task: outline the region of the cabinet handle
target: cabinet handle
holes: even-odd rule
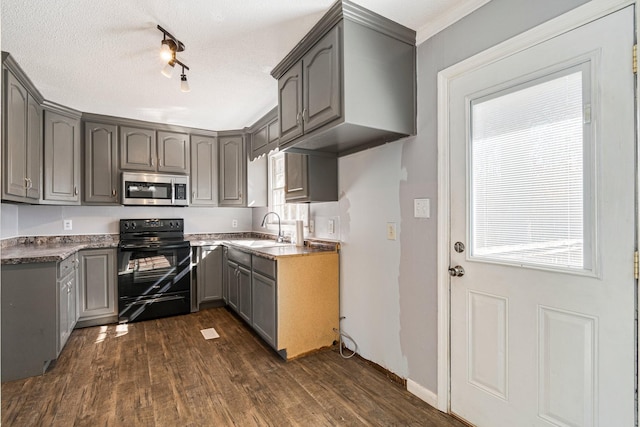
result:
[[[192,191],[192,199],[195,199],[196,197],[196,192],[194,191]]]
[[[296,116],[296,122],[298,126],[301,124],[301,120],[300,118],[301,114],[299,111]]]
[[[117,191],[114,187],[114,189],[112,189],[112,197],[116,197],[117,195]]]
[[[24,179],[25,183],[25,187],[24,185],[25,190],[29,189],[29,178],[25,177]]]
[[[305,107],[305,109],[303,109],[302,114],[302,121],[304,122],[308,121],[308,112]],[[306,120],[305,118],[306,115]]]
[[[154,158],[151,158],[151,166],[155,166],[155,162]]]
[[[74,195],[78,195],[78,190],[77,186],[74,186]]]

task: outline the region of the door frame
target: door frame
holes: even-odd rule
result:
[[[636,0],[593,0],[568,12],[447,68],[439,72],[437,78],[437,147],[438,153],[437,166],[438,170],[437,215],[437,292],[438,296],[437,351],[437,409],[449,413],[450,409],[450,278],[448,271],[450,244],[450,186],[449,107],[449,86],[452,80],[459,76],[516,53],[631,5],[635,5],[636,22],[640,22],[640,14]],[[636,105],[635,117],[636,141],[637,147],[637,136],[640,132],[640,113]],[[635,184],[636,204],[638,203],[638,189],[640,185],[638,166],[636,166]],[[637,73],[635,77],[636,83],[636,100],[640,95],[640,80]],[[636,249],[640,240],[640,231],[636,230]],[[640,165],[640,153],[636,150],[636,165]],[[640,362],[636,359],[636,372],[640,372]],[[640,224],[640,214],[636,215],[636,225]],[[637,24],[634,37],[639,41]],[[636,347],[640,350],[636,331]],[[640,411],[636,402],[636,410]]]

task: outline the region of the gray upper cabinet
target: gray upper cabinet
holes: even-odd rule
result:
[[[156,162],[156,134],[154,130],[150,129],[120,126],[120,170],[145,171],[156,171],[157,167]]]
[[[304,132],[309,132],[341,116],[341,81],[340,76],[341,60],[339,40],[340,36],[340,26],[336,26],[328,33],[304,56],[302,61],[303,73],[303,102],[302,119]]]
[[[118,204],[118,189],[119,185],[118,160],[117,126],[113,125],[90,122],[85,122],[84,129],[84,152],[85,168],[83,188],[84,202],[90,204],[96,203],[103,204]]]
[[[42,164],[43,124],[42,110],[39,104],[32,96],[21,82],[8,70],[4,70],[5,81],[4,88],[4,118],[3,147],[4,168],[2,199],[32,203],[37,203],[41,196],[41,168]]]
[[[80,205],[80,125],[80,117],[73,117],[46,109],[44,115],[44,193],[42,203]]]
[[[278,80],[278,91],[280,130],[280,147],[330,152],[340,156],[416,134],[416,91],[415,31],[409,29],[346,0],[339,0],[279,64],[272,71],[272,76]]]
[[[286,202],[294,203],[309,202],[325,202],[338,200],[337,169],[337,158],[333,155],[326,153],[321,153],[310,155],[286,152],[285,155],[285,198]]]
[[[278,112],[276,107],[266,114],[249,128],[250,137],[250,141],[249,145],[250,149],[249,154],[249,160],[253,160],[269,152],[278,148],[279,137],[280,133],[279,129]]]
[[[244,136],[240,134],[238,135],[229,135],[219,137],[219,144],[220,154],[219,163],[220,167],[219,206],[246,206],[246,172],[245,172],[247,160]]]
[[[191,199],[191,205],[196,206],[218,206],[218,145],[215,137],[195,135],[191,135],[191,188],[192,192]]]
[[[303,109],[302,88],[302,63],[301,62],[292,66],[278,81],[278,101],[279,123],[280,145],[282,145],[297,138],[303,134],[302,113]]]
[[[184,133],[169,132],[163,131],[158,131],[157,136],[157,144],[158,166],[157,171],[161,172],[181,174],[188,174],[190,161],[189,136]]]

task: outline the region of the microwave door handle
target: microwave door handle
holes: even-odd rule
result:
[[[172,178],[171,181],[171,189],[170,187],[171,195],[171,205],[175,205],[175,190],[176,186],[175,179]]]

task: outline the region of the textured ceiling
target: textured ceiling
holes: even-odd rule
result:
[[[163,0],[53,0],[1,0],[1,50],[11,53],[46,99],[85,112],[182,125],[211,130],[239,129],[252,123],[277,104],[277,83],[268,73],[325,13],[335,0],[192,0],[184,2]],[[359,4],[417,31],[420,41],[480,6],[489,0],[354,0]],[[179,88],[179,74],[177,66],[171,79],[162,76],[159,50],[162,33],[155,28],[158,23],[187,46],[176,57],[191,68],[187,75],[192,92],[182,93]]]

